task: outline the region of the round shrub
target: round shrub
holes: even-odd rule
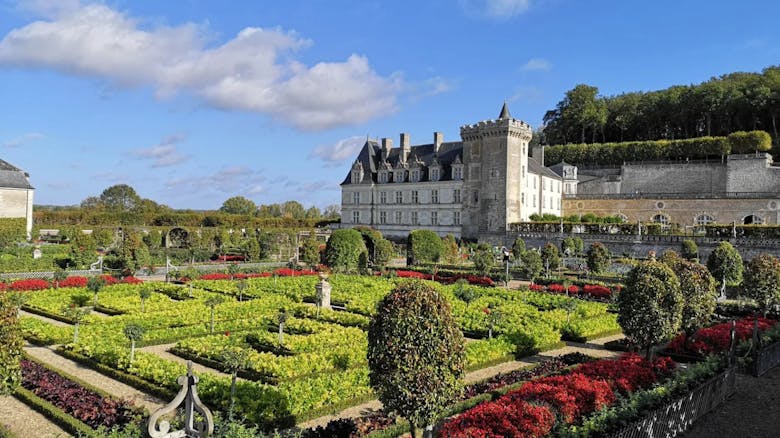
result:
[[[758,304],[765,316],[780,300],[780,261],[776,258],[768,254],[762,254],[752,259],[747,265],[745,271],[742,289],[744,295],[755,300]]]
[[[367,252],[363,239],[359,231],[352,229],[340,229],[333,232],[327,243],[324,256],[325,263],[335,271],[347,272],[356,270],[358,266],[360,254]]]
[[[610,261],[610,252],[606,246],[599,242],[594,242],[587,251],[587,264],[588,268],[591,272],[598,273],[605,271],[609,267]]]
[[[413,230],[408,236],[407,259],[407,263],[413,265],[424,263],[434,263],[439,261],[444,251],[444,246],[441,238],[434,231],[428,230]]]

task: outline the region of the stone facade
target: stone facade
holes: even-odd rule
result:
[[[457,237],[477,239],[485,233],[506,232],[510,223],[528,220],[533,213],[561,215],[562,179],[529,155],[530,125],[512,117],[505,104],[497,119],[461,126],[461,142],[444,142],[442,133],[434,133],[433,143],[412,146],[408,134],[400,134],[400,147],[392,148],[392,141],[386,138],[379,142],[369,140],[365,143],[342,185],[342,227],[362,225],[374,227],[389,237],[403,238],[413,229],[430,229],[441,235],[452,234]]]
[[[32,223],[33,201],[34,189],[29,182],[29,175],[25,172],[1,159],[0,162],[0,218],[26,218],[26,230],[29,239],[32,229]]]

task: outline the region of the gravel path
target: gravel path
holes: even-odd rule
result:
[[[616,357],[623,353],[605,350],[603,343],[622,338],[623,334],[592,340],[588,344],[569,343],[564,347],[525,358],[521,361],[511,361],[467,373],[463,381],[467,384],[477,382],[491,377],[500,373],[504,373],[532,365],[548,358],[576,352],[587,354],[596,357]],[[297,425],[303,429],[322,426],[335,419],[357,417],[365,413],[381,409],[382,405],[377,399],[366,403],[346,409],[335,414],[316,418]]]
[[[152,412],[163,406],[167,403],[157,398],[142,392],[132,387],[113,379],[86,366],[56,354],[50,347],[42,347],[27,345],[24,349],[27,354],[36,359],[56,369],[73,376],[83,381],[116,397],[131,400],[137,405],[145,408]]]
[[[163,344],[144,347],[139,350],[142,351],[154,354],[164,359],[187,365],[187,360],[167,351],[176,346],[175,342],[170,344]],[[193,362],[193,371],[196,373],[208,373],[225,377],[231,377],[230,374],[227,374],[215,369]]]
[[[22,438],[34,437],[41,438],[68,437],[72,436],[50,421],[44,416],[31,408],[22,402],[11,396],[2,396],[0,399],[0,421],[15,437]]]
[[[759,378],[737,374],[735,394],[723,404],[697,421],[689,432],[683,435],[687,438],[733,437],[748,438],[772,438],[780,436],[780,365]]]

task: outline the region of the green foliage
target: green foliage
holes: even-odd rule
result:
[[[495,264],[495,259],[490,249],[487,245],[479,245],[471,257],[471,261],[473,262],[475,269],[479,275],[485,276],[488,275]]]
[[[300,253],[300,259],[309,266],[314,266],[320,263],[321,260],[320,243],[317,239],[315,232],[313,230],[304,240],[301,246]]]
[[[676,275],[668,266],[656,261],[651,261],[640,264],[631,271],[626,278],[625,287],[617,296],[618,321],[628,339],[640,347],[648,349],[648,355],[652,345],[667,340],[677,333],[681,323],[682,313],[684,304],[679,281]]]
[[[7,248],[16,243],[21,242],[26,240],[26,218],[0,218],[0,250]]]
[[[0,395],[9,395],[16,389],[21,380],[21,371],[19,363],[22,357],[22,352],[23,340],[19,323],[17,317],[17,308],[11,300],[7,293],[0,292],[0,344],[2,347],[0,350]]]
[[[776,304],[780,303],[780,261],[774,256],[767,254],[762,254],[753,258],[746,266],[742,288],[744,295],[755,300],[758,304],[765,316]]]
[[[680,282],[680,288],[684,303],[682,312],[681,329],[686,332],[689,336],[709,323],[716,307],[716,283],[705,266],[698,263],[680,259],[676,263],[669,265],[676,274]]]
[[[97,306],[98,302],[98,293],[102,290],[106,283],[105,279],[100,276],[95,276],[89,278],[86,286],[89,291],[93,293],[94,297],[93,305]]]
[[[542,260],[540,254],[533,250],[528,250],[522,253],[520,270],[522,276],[528,279],[532,282],[539,277],[543,269]]]
[[[368,357],[370,381],[385,409],[398,414],[417,426],[431,425],[437,417],[454,399],[461,390],[459,379],[464,375],[465,360],[463,336],[452,317],[449,303],[430,286],[416,280],[402,283],[379,303],[377,311],[370,324],[368,334]]]
[[[444,246],[441,238],[433,230],[414,230],[408,235],[407,258],[408,264],[413,265],[417,265],[427,263],[438,263],[444,251]]]
[[[694,241],[689,239],[687,239],[682,242],[682,249],[681,253],[682,257],[687,260],[694,261],[698,261],[699,257],[698,252],[698,247]]]
[[[604,272],[609,267],[610,261],[610,252],[606,246],[599,242],[593,242],[587,252],[587,266],[590,271],[596,273]]]
[[[561,245],[561,251],[565,254],[568,249],[570,256],[579,255],[583,253],[584,249],[584,242],[581,237],[576,237],[568,236],[562,240]]]
[[[89,234],[85,234],[79,231],[73,230],[74,231],[67,236],[70,238],[70,258],[74,263],[76,268],[81,269],[88,268],[90,264],[95,262],[97,259],[97,252],[96,254],[97,245],[93,236]]]
[[[742,281],[743,265],[742,257],[736,249],[727,241],[722,241],[711,253],[707,261],[707,266],[713,276],[722,282],[722,290],[725,289],[726,284],[738,284]]]
[[[364,241],[367,251],[367,259],[366,268],[369,264],[380,269],[387,265],[394,253],[393,243],[383,238],[382,233],[372,228],[364,227],[356,227],[355,229],[360,232]]]
[[[224,201],[219,211],[224,213],[240,215],[251,215],[255,214],[257,207],[254,202],[242,196],[234,196]]]
[[[513,243],[511,250],[513,256],[515,260],[519,260],[526,249],[526,246],[524,240],[518,236]]]
[[[365,244],[359,231],[352,229],[340,229],[333,232],[327,243],[324,256],[325,263],[335,271],[342,272],[348,272],[357,270],[360,253],[367,252]]]
[[[146,331],[146,330],[143,326],[135,324],[129,324],[125,326],[123,332],[125,337],[132,341],[140,341],[143,337]]]
[[[442,241],[444,250],[442,256],[444,263],[451,264],[455,264],[460,262],[459,246],[455,238],[452,234],[447,234]]]
[[[764,131],[753,131],[749,132],[743,131],[736,131],[728,135],[728,140],[731,146],[731,153],[738,154],[747,154],[757,152],[757,151],[766,152],[770,150],[772,146],[772,140],[770,135]]]
[[[120,211],[133,210],[141,203],[141,198],[131,186],[124,184],[120,184],[106,188],[99,197],[100,202],[107,208]]]
[[[541,256],[543,265],[547,268],[553,270],[557,269],[560,265],[560,258],[557,246],[552,243],[548,243],[541,249]]]

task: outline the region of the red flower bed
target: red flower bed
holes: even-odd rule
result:
[[[688,341],[684,333],[683,333],[674,338],[667,347],[667,350],[676,353],[691,354],[699,354],[704,355],[724,352],[728,350],[730,346],[730,340],[731,322],[727,322],[698,330]],[[736,321],[735,330],[735,340],[739,342],[752,337],[753,329],[755,318],[746,318],[741,320]],[[778,321],[758,317],[758,331],[762,332],[774,326]]]
[[[22,386],[93,428],[104,426],[109,428],[118,425],[122,425],[132,422],[137,413],[131,402],[104,397],[34,362],[24,359],[21,361],[22,377]]]
[[[122,279],[121,283],[128,284],[141,284],[144,282],[143,281],[133,276],[127,276]]]
[[[602,298],[604,299],[612,297],[612,291],[608,288],[604,286],[592,284],[587,285],[583,286],[583,291],[582,289],[583,294],[591,296],[595,298]]]
[[[427,280],[434,280],[444,284],[450,284],[454,283],[460,279],[465,279],[470,285],[489,286],[494,286],[495,284],[491,278],[472,275],[454,275],[450,276],[436,275],[435,278],[432,274],[428,274],[415,271],[397,270],[396,273],[399,278],[411,278]]]
[[[115,277],[108,275],[104,275],[106,274],[100,276],[105,280],[105,285],[108,286],[116,284],[119,282]]]
[[[200,276],[199,280],[227,280],[231,277],[227,274],[223,273],[207,273],[209,274],[204,274]]]
[[[86,287],[88,279],[87,277],[79,276],[70,276],[64,280],[59,283],[59,287]]]
[[[601,299],[608,299],[612,296],[613,292],[610,288],[604,286],[593,284],[586,284],[581,288],[575,285],[570,285],[568,291],[570,295],[581,295]],[[532,291],[546,291],[554,293],[564,294],[566,292],[562,284],[554,283],[546,286],[535,284],[531,284],[528,288]],[[615,291],[619,292],[619,286],[615,286]]]
[[[529,285],[529,290],[534,291],[544,291],[545,289],[545,287],[543,285],[534,283]]]
[[[626,393],[649,387],[663,377],[669,375],[674,368],[674,362],[667,358],[660,358],[652,362],[647,362],[635,354],[627,354],[616,360],[602,360],[581,364],[569,374],[546,377],[531,381],[493,401],[483,403],[446,423],[442,430],[442,436],[463,437],[493,437],[516,436],[543,437],[550,433],[555,423],[555,413],[562,422],[572,423],[582,416],[599,410],[616,402],[616,392]]]
[[[48,281],[41,279],[24,279],[15,281],[10,285],[10,290],[19,291],[28,291],[48,289],[50,285]]]
[[[296,270],[288,268],[280,268],[272,272],[279,276],[303,276],[318,275],[318,273],[314,271],[310,270]]]

